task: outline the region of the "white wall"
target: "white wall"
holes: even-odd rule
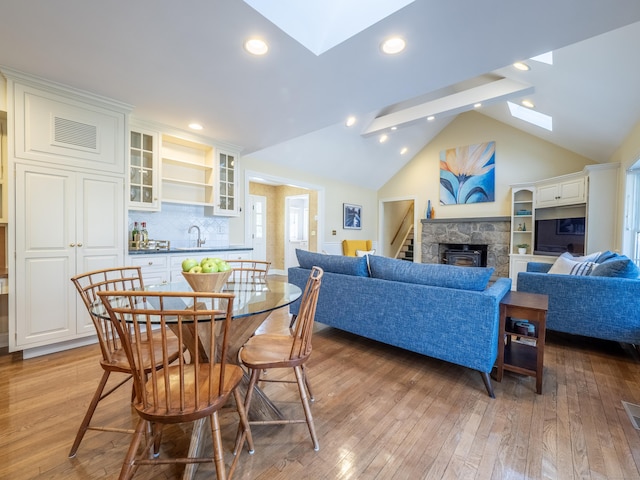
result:
[[[318,251],[326,250],[336,254],[335,248],[345,239],[370,239],[376,242],[377,228],[377,194],[375,190],[367,189],[335,181],[327,178],[314,175],[265,162],[252,155],[241,157],[241,186],[245,183],[245,174],[247,170],[254,172],[262,172],[267,175],[279,178],[290,179],[292,183],[301,182],[322,187],[324,195],[319,195],[319,214],[322,218],[322,224],[319,228],[318,235]],[[346,230],[342,228],[343,203],[362,205],[362,230]],[[240,197],[243,206],[241,216],[230,220],[231,244],[244,244],[245,226],[244,187]],[[331,234],[335,231],[336,235]]]
[[[459,218],[505,216],[510,215],[510,185],[516,183],[529,182],[580,171],[586,165],[596,163],[589,159],[537,138],[476,112],[468,112],[457,117],[431,142],[427,145],[399,172],[386,183],[378,192],[378,197],[382,199],[404,196],[415,196],[417,212],[425,212],[428,199],[435,207],[435,218]],[[495,202],[459,205],[447,205],[443,206],[439,204],[439,192],[440,152],[446,149],[481,143],[490,141],[496,141],[495,166],[496,189]],[[416,261],[420,261],[420,249],[416,248]],[[421,232],[416,232],[416,238],[419,239]]]

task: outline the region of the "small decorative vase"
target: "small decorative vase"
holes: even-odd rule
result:
[[[429,219],[431,218],[431,213],[432,215],[431,208],[431,203],[429,199],[428,202],[426,213],[426,218]]]
[[[525,248],[518,248],[518,253],[522,255],[526,254],[527,253],[527,249]]]

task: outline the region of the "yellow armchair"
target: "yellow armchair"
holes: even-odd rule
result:
[[[368,251],[372,250],[372,240],[343,240],[342,243],[343,255],[356,257],[356,250]]]

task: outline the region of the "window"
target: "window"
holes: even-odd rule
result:
[[[623,252],[633,259],[636,264],[640,265],[640,159],[627,172],[627,192],[626,201],[625,228],[623,244]]]

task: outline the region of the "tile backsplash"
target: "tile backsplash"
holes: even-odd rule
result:
[[[134,222],[146,222],[150,240],[169,240],[172,247],[191,247],[196,245],[197,235],[196,228],[189,235],[188,230],[193,225],[197,225],[201,231],[201,238],[206,240],[205,246],[224,248],[229,247],[229,219],[225,217],[204,216],[204,207],[200,206],[167,203],[163,203],[161,212],[129,211],[128,220],[128,231],[131,232]]]

